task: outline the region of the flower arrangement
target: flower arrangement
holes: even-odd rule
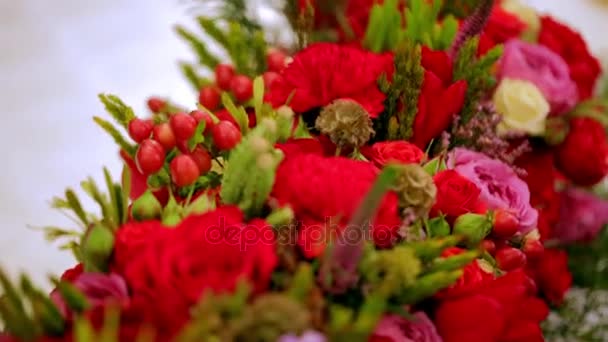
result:
[[[596,241],[608,219],[608,204],[596,187],[608,173],[607,108],[600,98],[592,98],[601,69],[580,35],[567,26],[516,1],[287,0],[281,9],[294,33],[293,45],[272,47],[261,25],[251,16],[244,0],[215,1],[217,16],[196,18],[208,40],[180,26],[176,32],[192,46],[200,62],[180,64],[184,73],[198,93],[198,104],[187,109],[156,96],[148,99],[149,117],[140,117],[114,94],[99,97],[116,125],[98,116],[93,119],[117,141],[125,167],[119,183],[105,170],[105,192],[91,179],[81,182],[82,190],[100,206],[97,214],[86,211],[75,191],[70,189],[52,202],[55,208],[73,213],[82,229],[45,228],[48,239],[61,240],[77,259],[77,265],[53,281],[55,288],[49,296],[33,286],[25,275],[16,284],[0,271],[0,314],[6,331],[0,341],[484,341],[544,341],[542,324],[552,307],[559,307],[572,283],[567,251]],[[213,39],[231,61],[223,63],[204,42]]]

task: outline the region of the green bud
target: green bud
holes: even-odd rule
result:
[[[163,209],[160,203],[154,195],[151,190],[148,190],[136,200],[133,202],[131,210],[132,217],[137,221],[141,221],[152,220],[160,218]]]
[[[215,209],[216,205],[215,201],[207,195],[201,195],[191,203],[185,209],[185,217],[192,214],[196,215],[205,213],[214,209]]]
[[[431,266],[426,272],[430,273],[442,271],[452,271],[460,269],[464,267],[474,261],[479,256],[479,252],[475,251],[468,251],[460,254],[445,258],[439,258],[435,260]]]
[[[448,287],[455,283],[463,274],[463,270],[447,271],[433,273],[420,277],[417,281],[415,285],[407,289],[399,299],[403,304],[412,304],[418,302],[423,299],[431,296],[440,290]]]
[[[416,256],[425,261],[432,260],[440,256],[443,251],[447,248],[456,246],[462,239],[461,237],[451,235],[447,237],[443,238],[430,239],[423,241],[410,244],[409,246],[415,250]]]
[[[165,216],[163,216],[162,223],[164,226],[169,227],[174,227],[178,225],[182,220],[182,218],[179,214],[175,213],[173,213]]]
[[[492,228],[492,221],[485,215],[471,213],[467,213],[458,217],[454,224],[454,234],[461,235],[465,237],[469,243],[475,245],[481,242],[490,232]]]
[[[450,235],[451,229],[449,224],[444,217],[440,216],[434,218],[427,221],[427,227],[430,237],[445,237]]]
[[[114,245],[114,235],[110,229],[102,225],[95,225],[85,236],[81,247],[82,247],[85,268],[91,270],[98,271],[107,269],[107,262],[112,253]]]
[[[266,219],[267,222],[276,228],[277,227],[283,226],[288,224],[294,219],[295,215],[293,211],[290,207],[283,207],[274,210]]]

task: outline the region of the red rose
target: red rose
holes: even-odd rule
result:
[[[132,225],[124,227],[117,232],[116,254],[126,256],[115,258],[116,269],[123,270],[123,274],[131,290],[133,307],[141,309],[142,314],[146,314],[144,320],[153,324],[164,334],[170,335],[178,331],[189,318],[190,308],[197,303],[205,291],[224,292],[233,291],[239,281],[246,281],[257,294],[268,287],[271,274],[277,262],[274,241],[274,232],[268,224],[259,220],[243,224],[243,213],[237,207],[222,207],[203,215],[188,217],[174,229],[158,228],[165,232],[161,234],[153,233],[157,228],[150,229],[151,234],[143,236],[141,227]],[[128,243],[131,239],[121,235],[132,234],[131,229],[140,230],[135,233],[137,243]]]
[[[572,285],[572,276],[568,268],[568,257],[566,251],[555,249],[546,249],[540,258],[530,260],[527,266],[527,271],[535,280],[540,290],[548,301],[553,304],[558,305],[562,303],[565,295]]]
[[[483,211],[483,203],[479,200],[480,190],[477,186],[454,170],[446,170],[435,174],[434,179],[437,190],[436,201],[431,211],[431,216],[437,216],[441,214],[448,216],[448,218],[454,219],[466,213]]]
[[[278,168],[272,195],[281,205],[288,205],[293,209],[300,224],[298,235],[298,244],[305,256],[310,258],[319,256],[323,251],[329,238],[336,233],[335,228],[343,229],[359,206],[361,201],[370,189],[378,174],[378,169],[371,163],[339,157],[332,157],[328,158],[313,154],[302,154],[284,160]],[[399,213],[397,196],[393,191],[386,195],[372,224],[374,242],[381,247],[391,246],[397,240],[401,219]]]
[[[483,270],[479,265],[477,261],[474,261],[463,268],[463,275],[459,278],[457,282],[448,288],[441,291],[435,295],[435,298],[444,299],[456,297],[461,295],[464,293],[469,293],[484,284],[489,280],[493,279],[494,275]],[[463,249],[454,247],[446,249],[442,254],[442,257],[448,257],[460,254],[466,251]]]
[[[480,38],[478,50],[478,55],[484,55],[495,46],[506,42],[511,39],[519,37],[528,26],[516,16],[504,10],[499,6],[495,6],[481,35]]]
[[[385,96],[378,87],[377,81],[382,74],[389,73],[393,66],[392,59],[389,55],[379,55],[356,47],[327,43],[316,43],[309,46],[295,55],[292,62],[282,73],[283,77],[272,84],[269,92],[266,96],[266,100],[275,106],[284,105],[289,97],[293,95],[290,105],[296,113],[303,113],[313,109],[325,106],[337,99],[351,99],[359,103],[369,114],[373,118],[377,117],[384,109]]]
[[[455,298],[441,301],[435,313],[435,324],[444,342],[507,342],[524,341],[529,342],[544,341],[539,324],[547,317],[548,311],[546,304],[534,296],[534,290],[529,279],[523,271],[518,270],[492,280],[487,280],[481,287]]]
[[[562,172],[575,183],[585,186],[590,186],[596,184],[604,178],[608,173],[608,143],[606,133],[602,124],[591,118],[575,118],[570,121],[570,131],[564,142],[557,148],[557,163]]]
[[[419,164],[424,157],[424,152],[414,145],[405,141],[387,141],[385,142],[378,142],[370,146],[366,146],[361,149],[361,153],[369,160],[375,164],[378,168],[382,168],[389,163],[393,162],[406,164],[413,163]]]
[[[446,52],[442,51],[435,51],[423,46],[422,51],[422,66],[425,68],[424,79],[418,101],[418,111],[415,118],[413,128],[413,136],[411,140],[419,148],[424,149],[429,142],[438,136],[449,127],[452,122],[455,115],[461,110],[464,103],[467,84],[464,80],[453,82],[453,62]]]
[[[599,61],[590,53],[587,45],[583,38],[579,33],[574,31],[569,27],[555,20],[549,16],[543,16],[541,24],[542,24],[539,36],[539,43],[549,48],[561,56],[569,66],[571,78],[577,83],[580,99],[584,100],[592,96],[597,80],[601,73],[601,67]]]

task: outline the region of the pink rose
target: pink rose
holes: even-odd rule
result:
[[[437,331],[434,325],[424,312],[416,312],[410,320],[398,315],[387,315],[383,317],[376,327],[375,331],[368,341],[373,342],[441,342],[442,340]]]
[[[571,79],[569,67],[566,62],[557,54],[546,47],[541,45],[536,45],[517,40],[511,40],[504,45],[504,53],[500,61],[499,68],[499,77],[524,80],[531,82],[539,88],[551,106],[551,113],[558,115],[568,111],[574,107],[578,101],[578,92],[576,83]]]
[[[559,220],[553,232],[553,237],[563,242],[588,241],[594,239],[604,225],[608,224],[608,202],[597,197],[590,193],[574,188],[570,188],[561,193],[561,198]]]
[[[536,227],[538,218],[538,212],[530,205],[530,192],[525,182],[519,178],[510,166],[498,160],[493,159],[481,153],[475,152],[462,148],[458,148],[453,151],[449,157],[449,166],[454,169],[460,174],[471,181],[481,189],[480,200],[486,204],[489,209],[498,209],[513,210],[519,221],[519,232],[526,233]]]

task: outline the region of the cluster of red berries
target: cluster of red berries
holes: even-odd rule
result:
[[[529,259],[535,259],[541,256],[544,252],[544,245],[537,239],[529,238],[525,238],[522,244],[519,248],[510,244],[509,240],[517,234],[519,229],[519,222],[516,216],[511,212],[507,210],[496,210],[494,214],[492,235],[487,239],[482,242],[482,248],[489,253],[494,256],[498,267],[505,271],[510,271],[515,269],[524,267]]]
[[[164,166],[168,153],[177,147],[178,153],[170,162],[169,167],[172,182],[178,187],[192,185],[200,176],[209,172],[212,166],[212,155],[206,147],[200,144],[190,148],[189,141],[194,136],[197,127],[201,121],[205,121],[205,129],[203,134],[212,136],[214,149],[218,151],[225,151],[234,148],[241,140],[241,131],[229,121],[220,121],[216,123],[209,113],[196,110],[189,114],[183,113],[177,113],[169,115],[169,121],[155,124],[150,120],[135,118],[128,123],[128,132],[130,137],[139,144],[135,157],[135,161],[139,171],[146,176],[159,172]],[[163,107],[164,105],[155,108]]]
[[[228,64],[219,64],[215,69],[215,85],[204,86],[199,93],[199,102],[206,108],[213,111],[218,109],[221,104],[221,91],[230,92],[238,102],[244,103],[250,100],[253,95],[253,82],[251,78],[245,75],[241,75],[237,74],[234,67]],[[267,55],[267,61],[268,71],[264,72],[263,76],[264,82],[266,88],[270,87],[275,81],[281,77],[280,72],[286,67],[288,60],[288,56],[280,50],[271,50]]]

